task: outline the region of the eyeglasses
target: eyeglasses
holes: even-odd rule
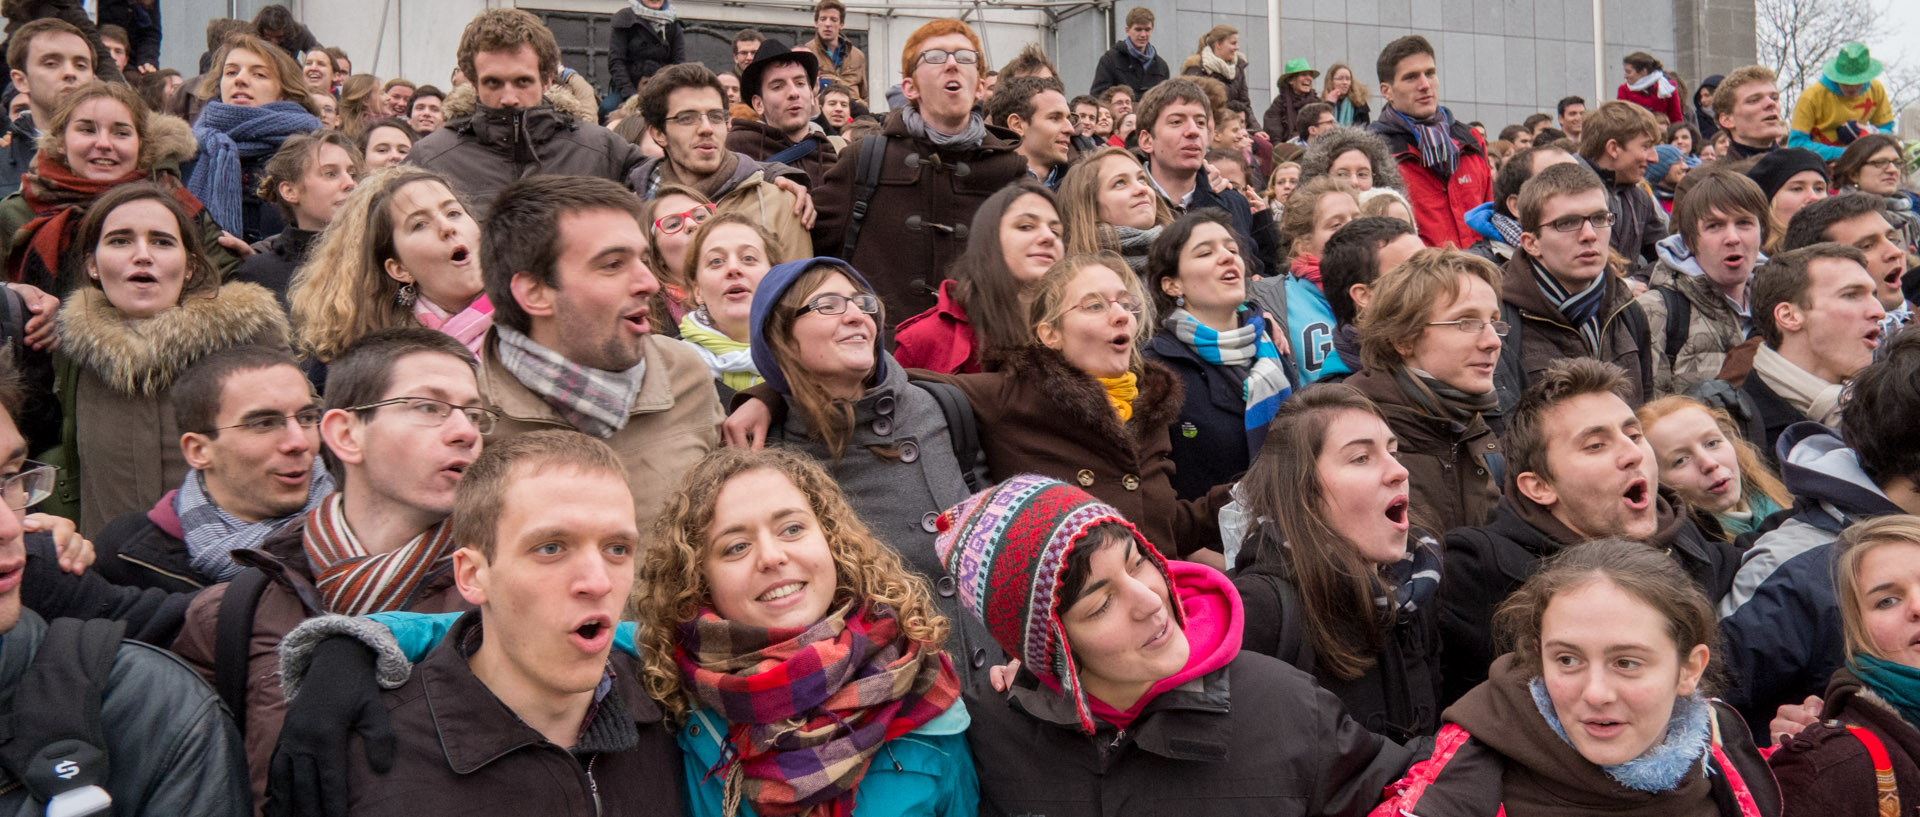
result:
[[[1106,314],[1108,306],[1111,305],[1131,314],[1138,315],[1143,312],[1143,305],[1140,300],[1130,295],[1123,295],[1115,298],[1107,298],[1103,296],[1095,296],[1075,307],[1083,313],[1094,316],[1100,316]]]
[[[729,118],[727,111],[720,109],[712,109],[705,111],[684,111],[678,114],[666,118],[666,122],[684,127],[691,127],[697,125],[703,117],[709,123],[717,127],[725,125]]]
[[[1558,218],[1546,224],[1556,231],[1563,233],[1571,233],[1579,231],[1584,225],[1591,224],[1597,232],[1609,229],[1616,219],[1610,212],[1604,212],[1584,216],[1572,215]]]
[[[1900,164],[1900,158],[1886,158],[1866,161],[1863,166],[1879,171],[1883,172]]]
[[[248,433],[261,436],[277,433],[285,429],[289,420],[303,430],[316,428],[323,415],[321,409],[309,407],[290,414],[266,414],[253,417],[239,424],[209,429],[204,433],[209,436],[214,436],[221,431],[235,429],[245,429]]]
[[[665,215],[655,220],[653,224],[656,233],[672,235],[687,228],[688,224],[697,227],[705,222],[715,212],[715,204],[697,204],[692,208],[683,212]]]
[[[1487,321],[1476,318],[1465,318],[1451,321],[1437,322],[1429,322],[1427,326],[1455,326],[1461,333],[1472,334],[1479,334],[1484,328],[1491,327],[1497,336],[1504,337],[1509,333],[1511,326],[1505,321]]]
[[[843,314],[849,305],[866,314],[872,315],[878,313],[880,302],[876,296],[864,293],[851,296],[829,293],[820,296],[796,311],[796,317],[811,312],[828,316]]]
[[[977,63],[979,58],[979,52],[971,49],[944,50],[938,49],[929,49],[921,52],[917,61],[932,65],[944,64],[950,57],[959,64],[970,65]]]
[[[23,511],[48,498],[54,489],[57,467],[29,460],[23,462],[23,470],[13,475],[0,480],[0,496],[9,508],[15,511]]]
[[[437,428],[444,424],[454,411],[460,411],[481,435],[490,434],[496,424],[499,414],[491,409],[469,406],[458,406],[448,402],[425,397],[400,397],[347,408],[347,411],[364,412],[391,405],[403,405],[407,409],[404,413],[414,426],[426,428]]]

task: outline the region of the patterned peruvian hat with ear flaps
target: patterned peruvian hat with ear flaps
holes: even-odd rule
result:
[[[995,641],[1044,683],[1072,700],[1084,731],[1091,734],[1095,727],[1088,699],[1081,685],[1064,627],[1061,591],[1069,554],[1092,530],[1110,522],[1128,529],[1143,552],[1172,583],[1164,557],[1117,510],[1074,486],[1036,474],[1015,476],[954,506],[939,517],[935,549],[957,586],[956,592],[965,607],[984,622]],[[1171,609],[1181,627],[1186,626],[1179,604]]]

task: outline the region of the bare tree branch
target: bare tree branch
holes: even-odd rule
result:
[[[1755,0],[1758,29],[1758,56],[1761,64],[1774,68],[1779,77],[1778,84],[1783,96],[1783,104],[1789,111],[1801,90],[1819,79],[1824,65],[1845,43],[1863,40],[1883,23],[1885,6],[1875,0]],[[1892,93],[1895,85],[1890,76],[1886,85]]]

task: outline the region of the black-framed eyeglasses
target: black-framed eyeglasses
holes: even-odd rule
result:
[[[977,64],[979,57],[979,52],[972,49],[960,49],[952,50],[931,49],[922,51],[919,55],[918,62],[934,65],[944,64],[950,57],[959,64],[966,65]]]
[[[1472,334],[1477,334],[1486,328],[1491,327],[1496,335],[1504,338],[1510,331],[1510,324],[1504,321],[1488,321],[1476,318],[1464,318],[1459,320],[1436,322],[1429,322],[1427,326],[1455,326],[1461,333]]]
[[[1609,229],[1616,220],[1615,216],[1609,212],[1586,215],[1572,215],[1559,218],[1547,223],[1553,230],[1563,233],[1571,233],[1579,231],[1584,225],[1591,224],[1597,232]]]
[[[405,407],[404,415],[417,427],[436,428],[444,424],[455,411],[460,411],[481,435],[491,434],[499,417],[499,413],[491,409],[474,406],[460,406],[441,400],[423,397],[399,397],[344,409],[353,412],[368,412],[385,406],[400,405]]]
[[[684,127],[691,127],[697,125],[703,117],[709,123],[717,127],[725,125],[729,118],[728,111],[721,109],[712,109],[705,111],[684,111],[678,114],[666,118],[666,122]]]
[[[849,296],[829,292],[816,298],[796,311],[796,317],[811,312],[829,316],[843,314],[850,304],[861,312],[871,315],[878,312],[881,303],[875,295],[863,293]]]
[[[0,478],[0,496],[9,508],[15,511],[23,511],[48,498],[54,489],[57,467],[34,461],[23,461],[22,470],[11,476]]]
[[[290,414],[264,414],[252,417],[241,423],[223,427],[215,427],[202,433],[214,437],[221,431],[236,429],[245,429],[248,433],[261,436],[277,433],[285,429],[290,421],[302,430],[317,428],[323,413],[318,407],[308,407]]]

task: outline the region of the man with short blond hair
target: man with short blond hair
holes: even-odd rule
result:
[[[1754,157],[1777,149],[1790,132],[1789,123],[1782,116],[1781,94],[1777,86],[1777,76],[1771,69],[1756,65],[1737,69],[1728,75],[1716,89],[1713,96],[1713,110],[1717,123],[1728,132],[1730,138],[1728,158],[1739,159]]]
[[[812,10],[816,37],[806,43],[804,50],[809,51],[818,61],[821,78],[835,80],[853,89],[855,100],[864,103],[867,99],[867,59],[865,53],[843,36],[847,10],[843,0],[819,0]],[[751,90],[742,89],[750,98]]]

